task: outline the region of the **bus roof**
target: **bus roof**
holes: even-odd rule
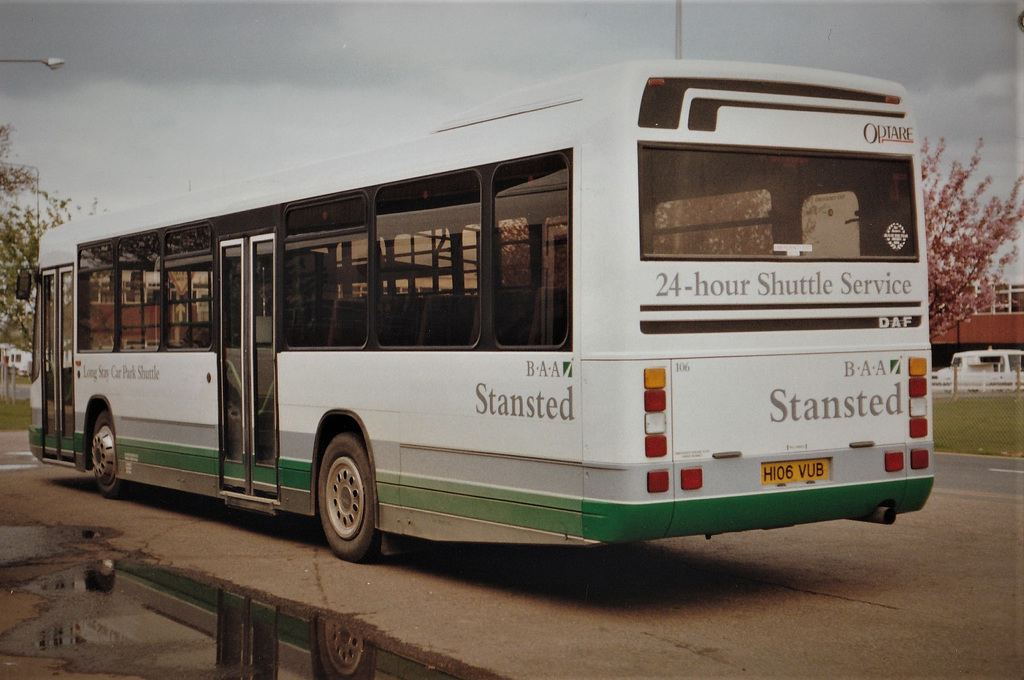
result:
[[[431,135],[393,146],[363,151],[302,168],[280,172],[113,213],[79,218],[46,232],[41,239],[40,266],[49,267],[74,261],[77,245],[130,233],[192,223],[201,220],[382,183],[426,175],[480,161],[467,155],[480,152],[480,139],[505,140],[510,146],[528,139],[548,139],[565,149],[579,132],[608,119],[635,120],[648,78],[680,78],[741,80],[774,83],[812,84],[855,91],[878,92],[904,97],[906,91],[896,83],[863,76],[798,67],[732,62],[659,60],[626,62],[593,70],[501,95],[442,125]],[[545,113],[544,125],[539,125],[530,114]]]

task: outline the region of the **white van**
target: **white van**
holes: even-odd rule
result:
[[[934,391],[953,391],[955,378],[958,390],[976,392],[1002,392],[1015,390],[1020,379],[1024,351],[1011,349],[989,349],[954,353],[951,367],[941,369],[932,373],[932,383]]]

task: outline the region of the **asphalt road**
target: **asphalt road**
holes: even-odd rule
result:
[[[378,565],[351,565],[334,559],[311,519],[256,517],[228,510],[218,502],[155,489],[139,489],[128,501],[106,501],[95,493],[90,478],[70,470],[37,466],[24,454],[24,436],[0,434],[0,524],[90,527],[99,533],[98,554],[141,559],[275,595],[290,601],[348,614],[413,656],[456,669],[466,677],[551,678],[800,677],[1024,677],[1024,460],[937,454],[937,486],[925,510],[900,516],[893,526],[844,521],[776,530],[585,549],[445,545],[390,558]],[[9,594],[0,592],[0,610]]]
[[[988,456],[944,454],[939,454],[936,463],[936,490],[955,492],[972,492],[998,494],[1024,498],[1024,458],[1000,458]]]

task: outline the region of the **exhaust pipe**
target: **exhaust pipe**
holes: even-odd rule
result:
[[[893,506],[879,505],[872,513],[864,517],[858,519],[862,521],[891,525],[895,522],[897,514]]]

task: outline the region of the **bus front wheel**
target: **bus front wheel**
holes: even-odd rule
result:
[[[98,417],[94,426],[91,447],[91,460],[99,492],[106,498],[115,499],[122,496],[125,489],[124,482],[118,475],[117,469],[116,438],[112,416],[108,411],[103,411]]]
[[[342,559],[354,562],[366,561],[379,557],[381,539],[376,527],[376,497],[367,453],[361,441],[351,433],[337,435],[328,445],[320,465],[318,484],[318,506],[320,519],[328,542],[333,552]]]

